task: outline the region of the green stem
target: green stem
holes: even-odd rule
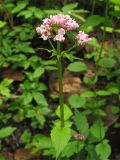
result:
[[[91,15],[93,15],[95,8],[96,0],[93,0],[92,3],[92,8]]]
[[[77,151],[76,160],[79,160],[79,140],[77,143]]]
[[[106,22],[104,25],[102,38],[102,42],[99,55],[98,62],[100,60],[103,50],[104,46],[104,42],[106,37]],[[105,13],[105,21],[107,19],[108,15],[109,1],[110,0],[106,0],[106,4]]]
[[[48,39],[48,40],[50,44],[50,45],[55,52],[56,50],[52,43],[50,39]]]
[[[77,47],[77,44],[74,44],[72,47],[67,50],[63,51],[63,53],[67,52],[66,53],[71,51],[72,50]]]
[[[63,92],[62,77],[62,66],[61,57],[60,42],[57,42],[57,55],[58,53],[57,59],[57,63],[58,75],[59,89],[59,99],[60,111],[61,123],[61,127],[64,127],[64,103]]]

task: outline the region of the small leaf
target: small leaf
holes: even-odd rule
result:
[[[84,106],[85,104],[85,98],[83,97],[81,97],[77,94],[73,94],[71,97],[70,95],[69,102],[72,108],[80,108]]]
[[[21,11],[17,16],[17,17],[24,16],[26,19],[32,17],[32,12],[28,10],[23,10],[25,11]]]
[[[13,8],[12,13],[14,14],[19,12],[26,7],[27,3],[27,1],[19,1],[16,7]]]
[[[106,96],[111,95],[110,91],[104,90],[100,90],[96,92],[97,95],[102,96]]]
[[[88,91],[90,90],[83,92],[81,95],[81,97],[89,98],[90,97],[95,97],[95,93],[92,91]]]
[[[60,126],[54,126],[54,127],[51,132],[51,137],[52,143],[55,149],[56,153],[56,158],[58,158],[60,154],[64,149],[67,145],[71,137],[71,129],[67,127],[60,128],[62,127]]]
[[[3,28],[6,24],[6,22],[0,20],[0,28]]]
[[[29,104],[32,100],[32,94],[30,92],[26,92],[21,96],[23,97],[23,101],[24,105]]]
[[[96,145],[96,151],[98,155],[99,155],[101,160],[107,160],[109,157],[111,153],[111,150],[110,145],[109,145],[107,140],[103,140],[102,142]]]
[[[65,5],[62,9],[63,12],[68,13],[70,11],[75,9],[78,5],[78,3],[73,3]]]
[[[31,139],[31,133],[27,130],[25,130],[21,136],[20,139],[23,143],[29,143]]]
[[[33,74],[34,79],[35,78],[39,78],[44,72],[46,70],[42,67],[38,67]]]
[[[103,139],[105,135],[106,130],[104,126],[102,121],[100,120],[96,120],[92,126],[91,126],[90,130],[92,134],[98,141]]]
[[[64,109],[64,118],[65,120],[69,119],[72,115],[72,113],[69,107],[65,104],[63,105]],[[60,107],[59,105],[56,111],[56,115],[60,118]]]
[[[108,57],[108,58],[105,57],[103,58],[99,61],[99,64],[103,67],[107,68],[111,68],[115,66],[116,62],[113,58]]]
[[[98,15],[91,15],[93,16],[89,16],[86,21],[85,25],[88,26],[92,26],[93,27],[98,25],[103,22],[104,18]]]
[[[33,96],[37,104],[44,106],[48,106],[48,104],[44,95],[38,92],[32,92],[33,94]]]
[[[17,129],[14,127],[6,127],[1,129],[0,130],[0,138],[4,138],[9,136]]]
[[[116,106],[112,106],[111,110],[112,114],[118,114],[120,112],[120,108]]]
[[[87,70],[87,67],[85,63],[81,62],[74,62],[70,64],[69,64],[67,68],[69,71],[74,72],[82,72]]]
[[[51,141],[50,137],[48,137],[42,134],[37,134],[33,137],[32,141],[32,145],[40,150],[41,149],[51,148],[51,144],[52,146]]]
[[[68,158],[72,156],[73,155],[78,152],[76,149],[77,147],[78,147],[78,151],[79,149],[79,152],[83,149],[84,145],[85,144],[81,143],[79,144],[79,148],[78,145],[78,142],[74,141],[71,142],[69,142],[67,146],[65,148],[62,154],[62,157],[67,157]]]
[[[88,127],[89,127],[86,116],[82,113],[80,113],[80,112],[76,110],[75,113],[75,115],[74,120],[77,128],[79,132],[85,136],[86,138],[88,135],[88,131],[89,133]]]

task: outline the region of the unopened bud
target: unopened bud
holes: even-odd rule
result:
[[[80,141],[86,140],[85,139],[84,135],[83,135],[79,133],[79,134],[74,135],[75,140]]]
[[[95,74],[90,70],[85,73],[85,77],[89,77],[90,78],[94,76]]]

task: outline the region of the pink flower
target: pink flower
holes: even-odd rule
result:
[[[50,18],[46,18],[43,20],[43,24],[40,26],[36,28],[37,33],[41,36],[42,39],[43,37],[43,40],[47,40],[47,39],[52,37],[50,36],[54,33],[52,32],[53,30],[54,25],[57,25],[58,29],[58,33],[59,34],[55,35],[54,40],[57,41],[64,41],[65,39],[65,37],[64,36],[66,31],[74,30],[79,27],[79,24],[68,15],[59,14],[57,15],[50,16]]]
[[[65,37],[62,35],[59,34],[54,37],[54,41],[60,41],[61,42],[65,40]]]
[[[65,30],[63,28],[59,28],[61,29],[58,29],[58,34],[63,35],[65,35]]]
[[[82,45],[83,44],[88,41],[92,39],[90,38],[89,38],[88,34],[84,33],[83,31],[79,31],[78,35],[77,36],[78,44]]]

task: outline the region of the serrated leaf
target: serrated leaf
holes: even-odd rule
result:
[[[102,121],[100,120],[96,120],[92,126],[91,125],[90,131],[95,138],[99,141],[103,139],[105,135],[106,130]]]
[[[12,11],[13,15],[14,14],[19,12],[26,7],[27,3],[27,1],[19,1],[17,5],[17,6],[14,7]]]
[[[34,71],[33,76],[34,78],[38,78],[44,73],[45,69],[43,67],[39,67]]]
[[[111,153],[111,150],[110,145],[109,145],[107,140],[103,140],[102,142],[96,145],[96,151],[100,158],[101,160],[105,159],[103,160],[107,160]]]
[[[25,92],[22,97],[23,97],[23,101],[24,105],[29,104],[32,100],[32,94],[29,92]]]
[[[64,109],[64,120],[65,120],[69,119],[72,115],[72,113],[69,107],[65,104],[63,105]],[[60,107],[59,105],[56,111],[56,115],[60,118]]]
[[[39,150],[42,149],[50,148],[52,144],[51,145],[51,141],[50,137],[48,137],[42,134],[37,134],[33,137],[32,144],[33,146],[38,148]]]
[[[0,138],[4,138],[9,136],[17,129],[14,127],[6,127],[1,129],[0,130]]]
[[[86,116],[82,113],[77,110],[75,112],[75,117],[74,118],[75,124],[77,128],[78,131],[86,137],[88,136],[88,135],[89,130],[88,129],[89,127]]]
[[[60,126],[54,126],[54,127],[51,132],[51,137],[52,143],[55,149],[56,153],[54,154],[56,154],[56,158],[58,158],[61,153],[67,145],[71,137],[71,129],[67,127],[60,128],[62,127]]]
[[[44,95],[38,92],[31,92],[33,93],[33,97],[35,100],[37,104],[44,106],[48,106],[48,104]]]
[[[74,94],[69,97],[69,102],[72,108],[80,108],[84,106],[85,104],[85,98],[78,95],[78,94]]]
[[[74,72],[82,72],[87,70],[87,67],[85,63],[81,62],[72,62],[74,63],[70,63],[67,68],[69,71]]]
[[[68,158],[72,156],[73,155],[78,152],[76,149],[78,147],[79,152],[83,149],[84,145],[83,143],[79,144],[79,148],[78,146],[78,142],[74,141],[70,142],[69,142],[67,146],[65,148],[62,154],[62,157],[67,157]]]

